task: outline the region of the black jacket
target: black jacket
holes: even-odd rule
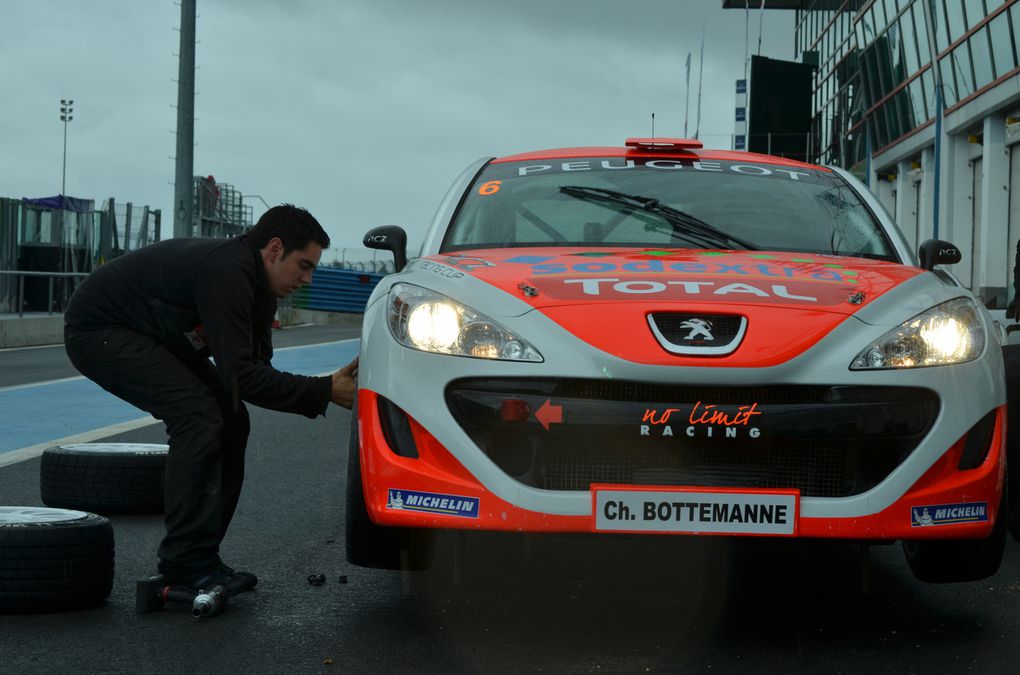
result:
[[[184,361],[212,356],[225,389],[235,397],[262,407],[314,417],[324,413],[330,400],[331,378],[301,376],[275,370],[270,364],[272,356],[271,329],[277,305],[268,285],[261,254],[245,236],[232,239],[181,238],[159,242],[117,258],[97,268],[79,285],[65,312],[65,324],[83,330],[98,330],[119,325],[156,339]]]

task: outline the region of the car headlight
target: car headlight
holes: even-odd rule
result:
[[[391,288],[388,300],[388,322],[395,339],[405,346],[427,352],[489,359],[542,362],[543,358],[535,348],[488,317],[454,301],[446,296],[421,287],[400,283]]]
[[[959,298],[938,305],[905,322],[869,346],[856,357],[850,366],[851,370],[894,369],[948,365],[974,360],[982,353],[985,343],[985,336],[976,306],[969,299]]]

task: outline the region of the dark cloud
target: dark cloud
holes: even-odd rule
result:
[[[619,144],[626,136],[649,133],[650,112],[656,112],[657,134],[682,135],[685,109],[684,60],[692,52],[692,88],[697,86],[702,25],[706,30],[701,136],[711,146],[730,147],[734,80],[742,76],[745,50],[744,11],[721,10],[717,1],[516,0],[512,2],[453,0],[349,0],[343,1],[199,0],[195,169],[273,202],[291,201],[307,206],[328,226],[337,246],[357,246],[365,229],[384,222],[404,225],[417,244],[450,182],[471,160],[550,146]],[[176,91],[177,5],[171,2],[7,0],[0,35],[0,89],[6,93],[0,116],[0,195],[48,195],[58,192],[62,135],[57,109],[60,96],[76,97],[76,118],[68,132],[68,193],[100,199],[109,196],[164,208],[164,232],[170,232]],[[764,55],[792,58],[792,13],[766,12]],[[694,133],[696,94],[691,91],[689,131]],[[757,43],[757,12],[752,12],[751,42]]]

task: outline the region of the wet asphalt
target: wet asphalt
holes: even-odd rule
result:
[[[245,490],[222,552],[227,563],[259,574],[259,587],[232,600],[224,615],[199,621],[183,610],[137,615],[134,610],[135,581],[152,573],[162,529],[160,516],[112,516],[116,542],[116,578],[110,599],[97,609],[38,615],[0,615],[0,673],[330,673],[644,672],[1013,673],[1020,658],[1020,544],[1010,539],[1000,573],[982,582],[941,586],[918,583],[911,576],[898,545],[875,547],[801,541],[748,541],[723,538],[639,537],[445,536],[432,571],[414,574],[354,568],[344,561],[343,513],[349,412],[332,406],[326,417],[315,420],[253,408]],[[39,458],[0,468],[0,505],[39,505]],[[106,440],[164,443],[162,426],[154,424]],[[283,331],[276,344],[313,342],[336,334],[315,329]],[[53,349],[51,359],[41,358],[47,373],[60,372],[60,352]],[[0,352],[1,371],[28,352]],[[309,574],[325,574],[323,586],[309,585]]]

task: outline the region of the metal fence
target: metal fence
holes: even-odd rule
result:
[[[18,200],[0,198],[0,313],[62,312],[80,280],[98,266],[123,253],[143,247],[160,239],[160,211],[106,199],[99,209],[77,212],[50,209]],[[338,312],[362,312],[372,290],[384,275],[393,271],[393,259],[388,253],[361,248],[336,249],[333,262],[325,262],[315,271],[313,284],[292,296],[291,307]]]
[[[342,247],[336,249],[330,248],[324,257],[331,254],[334,260],[328,262],[323,260],[322,265],[327,268],[342,269],[386,275],[394,271],[394,262],[391,254],[384,251],[377,251],[364,248]]]
[[[195,176],[194,180],[193,193],[194,197],[193,212],[192,236],[201,237],[214,237],[218,238],[238,236],[252,227],[253,208],[245,204],[240,190],[227,183],[217,183],[212,176],[204,177]]]
[[[18,199],[0,198],[0,311],[13,313],[62,311],[79,280],[98,266],[124,253],[143,247],[160,239],[161,213],[146,206],[136,207],[130,202],[118,202],[109,197],[97,210],[92,200],[55,197],[36,199]]]
[[[334,312],[362,313],[372,291],[384,275],[380,274],[328,268],[318,268],[313,275],[313,283],[297,291],[289,300],[289,305],[295,308]],[[30,271],[0,271],[0,282],[5,282],[10,291],[0,297],[0,313],[13,313],[21,316],[27,311],[62,312],[79,281],[89,274],[82,273],[36,272]]]
[[[45,311],[51,315],[55,312],[61,312],[77,285],[80,279],[86,277],[88,273],[68,273],[17,271],[0,271],[0,283],[0,290],[4,291],[0,296],[0,313],[15,313],[19,316],[23,316],[26,306],[32,306],[26,299],[26,294],[38,296],[34,307],[39,311]],[[43,295],[46,299],[44,304],[40,303]]]
[[[18,255],[18,238],[17,228],[9,224],[17,222],[18,204],[15,200],[0,198],[0,270],[12,270],[17,269]],[[13,291],[16,278],[0,275],[0,299],[6,304]]]
[[[115,254],[135,250],[160,240],[161,231],[161,210],[152,210],[147,206],[136,207],[130,202],[117,202],[111,198],[105,200],[100,211],[108,221],[111,234],[110,250]]]

